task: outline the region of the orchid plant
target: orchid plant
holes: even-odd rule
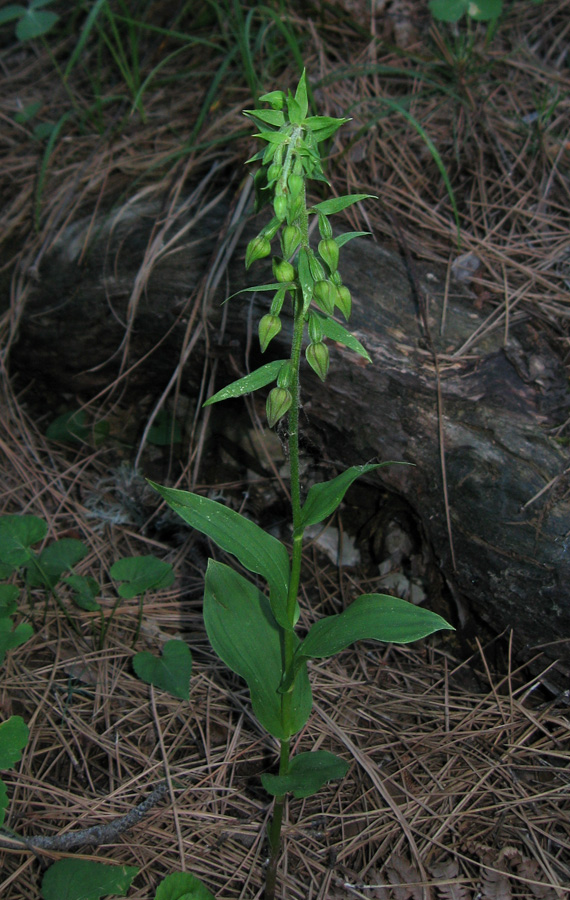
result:
[[[286,418],[292,513],[292,549],[244,516],[217,501],[166,486],[152,484],[172,509],[268,585],[265,591],[226,564],[210,559],[205,578],[203,615],[210,644],[225,664],[247,682],[254,714],[262,727],[274,738],[279,749],[278,772],[262,774],[263,788],[275,799],[268,836],[269,852],[265,891],[266,900],[274,900],[284,807],[288,795],[298,798],[309,797],[330,780],[344,777],[348,762],[325,750],[291,753],[291,740],[307,723],[313,704],[307,661],[331,657],[359,639],[408,644],[439,630],[452,628],[441,616],[396,597],[373,593],[358,596],[342,613],[318,619],[304,636],[297,633],[303,536],[308,527],[322,522],[336,510],[350,485],[360,476],[368,475],[385,463],[352,466],[328,482],[314,484],[303,498],[299,461],[300,374],[303,357],[323,382],[330,366],[326,337],[347,346],[371,362],[365,348],[337,319],[337,311],[348,321],[352,297],[339,272],[340,248],[364,232],[348,232],[335,237],[328,217],[372,195],[354,194],[307,205],[306,182],[311,179],[327,184],[318,146],[337,131],[348,119],[308,115],[307,79],[304,72],[294,94],[276,90],[259,98],[269,107],[244,112],[261,129],[257,135],[265,145],[249,162],[261,163],[255,175],[256,208],[271,204],[273,216],[246,248],[245,268],[276,251],[272,261],[274,282],[244,289],[273,294],[270,307],[259,323],[259,339],[263,352],[280,331],[283,304],[292,305],[293,327],[289,358],[268,363],[209,397],[205,406],[273,385],[265,402],[269,428]],[[315,251],[309,240],[309,218],[316,217],[320,238]]]

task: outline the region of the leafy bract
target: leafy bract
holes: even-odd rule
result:
[[[189,684],[192,668],[192,658],[190,650],[182,640],[170,640],[165,643],[163,649],[161,657],[157,657],[146,651],[136,654],[133,660],[133,667],[138,677],[145,682],[161,689],[180,699],[189,699]]]
[[[371,234],[370,232],[356,231],[351,232],[347,232],[337,236],[334,239],[338,246],[340,248],[350,241],[356,238],[363,237]]]
[[[284,545],[253,522],[222,504],[189,492],[170,488],[149,482],[175,512],[190,525],[208,536],[222,549],[234,555],[248,571],[261,575],[269,584],[272,611],[279,624],[288,630],[292,630],[287,613],[287,597],[290,574],[289,556]],[[297,610],[295,621],[299,618]]]
[[[277,377],[282,366],[287,360],[276,360],[262,366],[253,372],[237,380],[219,391],[209,398],[203,405],[207,406],[222,400],[243,396],[267,385],[274,381]]]
[[[318,792],[323,785],[332,780],[343,778],[348,770],[349,764],[340,758],[327,751],[315,751],[296,754],[290,763],[287,775],[279,776],[267,774],[262,774],[261,778],[263,786],[268,793],[274,796],[282,796],[288,792],[292,792],[295,798],[302,798],[310,796]]]
[[[321,313],[315,311],[315,315],[319,316],[323,333],[332,340],[345,346],[362,356],[368,362],[372,361],[367,351],[354,335],[353,335],[339,323],[333,319]]]
[[[0,770],[11,768],[17,762],[21,759],[21,752],[28,742],[29,736],[29,728],[20,716],[12,716],[0,724]]]
[[[316,484],[310,488],[301,511],[300,524],[301,532],[307,527],[321,522],[335,511],[341,502],[347,490],[354,481],[359,477],[391,463],[383,462],[384,463],[369,464],[351,467],[330,481]]]
[[[325,116],[312,116],[305,119],[304,126],[311,130],[317,143],[319,143],[331,136],[344,124],[351,120],[348,118],[336,118]]]
[[[215,900],[214,896],[205,886],[201,881],[190,873],[185,872],[183,873],[173,873],[165,877],[157,889],[154,900]]]
[[[42,550],[40,554],[29,561],[26,576],[27,584],[31,587],[43,586],[49,589],[55,587],[63,572],[67,571],[87,555],[88,549],[84,542],[71,538],[64,538],[50,544]]]
[[[122,598],[129,599],[151,590],[161,590],[171,586],[175,578],[172,565],[151,555],[145,556],[124,558],[116,561],[110,569],[111,578],[123,582],[118,586],[117,591]]]
[[[402,644],[416,641],[438,630],[455,630],[442,617],[435,613],[398,598],[380,594],[365,594],[357,598],[343,613],[321,619],[312,626],[307,636],[297,651],[298,656],[313,658],[325,658],[334,655],[359,639],[372,639],[385,642]]]
[[[139,871],[137,867],[109,865],[84,859],[66,858],[57,861],[48,869],[42,879],[41,894],[43,900],[98,900],[106,896],[126,896],[132,881]]]
[[[374,195],[364,194],[352,194],[326,200],[314,205],[311,210],[320,212],[325,215],[332,215],[356,203],[366,199],[377,199]]]
[[[41,519],[32,515],[7,515],[0,518],[0,562],[17,567],[24,565],[34,556],[29,548],[34,544],[44,539],[47,533],[47,524]]]
[[[210,560],[206,575],[204,599],[204,621],[211,645],[221,659],[247,682],[255,714],[263,727],[277,739],[286,740],[304,726],[310,713],[312,700],[306,665],[300,666],[291,693],[291,714],[289,723],[282,722],[282,695],[279,691],[282,678],[282,630],[278,627],[267,598],[250,582],[226,565]],[[297,648],[300,642],[296,635],[291,636]]]

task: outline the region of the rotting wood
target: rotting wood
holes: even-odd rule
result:
[[[498,631],[514,628],[514,648],[520,663],[543,654],[534,671],[543,670],[545,662],[558,661],[548,677],[563,690],[567,686],[570,625],[570,505],[568,453],[554,431],[569,418],[570,398],[565,370],[545,336],[529,319],[511,312],[507,346],[501,328],[486,329],[486,317],[466,290],[455,284],[446,300],[445,333],[440,335],[444,304],[445,271],[440,267],[416,263],[417,276],[428,303],[427,314],[440,371],[441,421],[439,416],[434,362],[405,262],[399,256],[368,239],[351,241],[343,251],[343,274],[355,301],[350,327],[372,355],[372,366],[340,346],[332,347],[330,375],[323,386],[310,371],[304,379],[303,408],[305,434],[327,459],[340,467],[381,458],[413,462],[415,467],[385,467],[378,476],[387,488],[405,498],[416,513],[459,607],[461,624],[467,627],[471,609]],[[253,277],[243,272],[244,242],[256,232],[250,223],[227,269],[227,283],[214,294],[203,293],[229,212],[224,200],[203,215],[190,207],[175,225],[181,229],[193,214],[197,221],[167,255],[152,262],[135,310],[129,300],[154,229],[156,209],[146,207],[103,223],[97,240],[77,265],[88,223],[78,223],[48,255],[22,316],[18,341],[11,355],[11,373],[20,380],[34,378],[57,393],[71,393],[85,400],[107,389],[119,373],[127,323],[131,329],[125,381],[131,394],[161,390],[169,381],[185,340],[188,319],[200,302],[200,320],[207,326],[191,353],[181,381],[184,393],[197,395],[207,356],[218,361],[217,388],[245,372],[244,350],[248,328],[268,309],[268,294],[246,294],[227,305],[222,328],[222,299],[247,284],[273,280],[268,268],[257,264]],[[283,357],[290,325],[285,315],[283,330],[263,359]],[[446,521],[441,472],[441,434],[447,474],[450,523]],[[262,361],[253,340],[248,366],[254,368]],[[449,523],[456,561],[453,566]]]

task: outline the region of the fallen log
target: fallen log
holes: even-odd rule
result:
[[[555,429],[569,419],[570,397],[566,372],[545,334],[523,315],[513,315],[508,330],[486,327],[487,317],[468,290],[455,283],[446,294],[446,276],[441,267],[411,262],[369,239],[352,241],[343,249],[341,270],[354,302],[350,327],[373,358],[371,366],[339,344],[331,348],[331,371],[324,385],[309,371],[304,379],[304,428],[311,442],[339,467],[379,459],[407,460],[415,465],[380,469],[381,483],[406,500],[419,520],[463,615],[473,611],[498,632],[512,628],[518,661],[530,660],[540,649],[543,662],[558,661],[549,678],[564,688],[567,684],[570,625],[570,501],[567,452]],[[237,377],[235,369],[224,374],[224,361],[245,343],[247,329],[268,309],[268,294],[247,294],[222,307],[223,297],[250,283],[273,280],[258,263],[246,281],[243,265],[245,243],[258,229],[248,224],[227,267],[218,267],[233,232],[225,200],[205,205],[192,198],[167,222],[155,206],[129,208],[97,224],[85,221],[72,227],[47,255],[24,310],[11,359],[11,374],[47,382],[52,390],[88,397],[105,390],[121,372],[130,392],[157,392],[170,382],[181,352],[192,346],[182,377],[183,392],[197,394],[207,356],[215,356],[220,364],[216,389]],[[274,359],[285,356],[291,323],[285,318],[284,329],[269,347]],[[262,361],[252,342],[250,370]],[[218,271],[224,275],[217,287],[210,277]]]

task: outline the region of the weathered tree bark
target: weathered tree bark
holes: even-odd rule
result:
[[[499,328],[470,340],[486,318],[467,291],[453,285],[447,300],[445,331],[440,335],[446,274],[437,267],[418,263],[415,288],[402,258],[367,239],[350,242],[342,252],[341,269],[355,301],[350,326],[371,354],[372,366],[339,345],[331,350],[331,372],[323,385],[309,372],[304,378],[305,430],[333,461],[344,466],[377,458],[412,461],[416,467],[393,466],[381,470],[382,483],[408,500],[420,520],[453,592],[498,631],[512,627],[519,661],[529,660],[540,646],[547,660],[560,660],[551,679],[566,687],[570,630],[570,506],[567,451],[551,432],[570,417],[570,398],[565,370],[543,334],[521,316],[510,323],[507,345]],[[78,262],[85,227],[80,224],[47,256],[39,282],[25,309],[12,359],[12,373],[48,379],[53,388],[87,397],[105,388],[121,369],[150,354],[128,377],[129,390],[155,391],[167,384],[178,359],[192,306],[188,299],[207,276],[228,210],[222,202],[199,219],[168,254],[155,262],[135,304],[132,298],[157,213],[151,208],[103,224],[88,253]],[[250,302],[255,324],[268,305],[268,294],[246,294],[227,305],[221,348],[215,346],[222,315],[221,299],[246,284],[274,280],[260,263],[246,282],[242,264],[245,241],[255,233],[249,225],[228,267],[229,280],[214,293],[206,293],[192,332],[205,321],[217,357],[222,361],[230,349],[244,346]],[[203,333],[192,351],[182,379],[185,392],[196,391],[207,352]],[[274,359],[287,355],[290,320],[270,347]],[[453,548],[452,552],[443,491],[440,435],[443,439]],[[429,300],[427,312],[433,347],[418,306],[417,285]],[[237,377],[233,370],[225,381],[220,371],[217,388]],[[440,372],[439,386],[432,350],[438,353]],[[260,363],[258,353],[252,349],[251,370]],[[132,325],[125,353],[126,322]],[[196,213],[189,208],[177,225]]]

